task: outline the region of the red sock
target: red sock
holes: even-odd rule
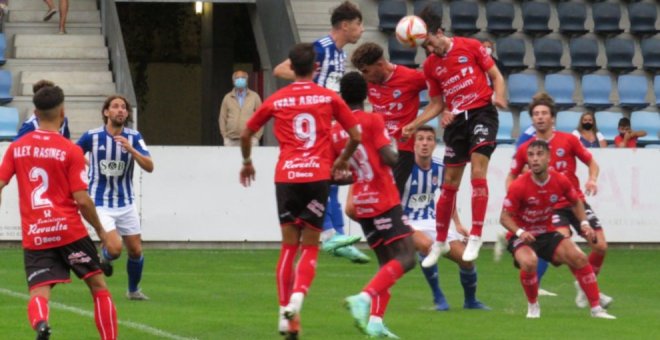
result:
[[[382,318],[384,315],[391,296],[390,290],[388,289],[372,299],[370,315],[380,317]]]
[[[296,245],[282,244],[280,255],[276,270],[276,279],[280,306],[284,306],[288,305],[293,285],[294,278],[293,277],[293,263],[296,257],[298,246]]]
[[[316,267],[319,249],[318,245],[308,246],[303,245],[301,248],[301,255],[296,268],[295,278],[292,293],[301,292],[306,295],[309,288],[310,287],[315,276]]]
[[[442,187],[441,194],[436,205],[436,229],[437,233],[436,240],[442,242],[446,241],[451,218],[455,206],[456,194],[458,189],[454,186],[443,183]]]
[[[94,309],[94,313],[96,325],[102,340],[113,340],[117,339],[117,316],[115,307],[113,303],[111,295],[108,290],[102,290],[94,293],[93,295],[95,307]]]
[[[536,271],[530,273],[522,270],[520,272],[520,280],[529,303],[536,303],[538,295],[538,280]]]
[[[580,286],[587,297],[590,303],[591,307],[595,307],[599,305],[599,290],[596,277],[591,266],[588,264],[579,269],[570,268],[576,278]]]
[[[604,262],[605,254],[601,254],[594,251],[592,251],[589,256],[588,258],[588,262],[589,262],[593,270],[595,275],[598,275],[602,266],[603,262]]]
[[[49,312],[48,299],[42,296],[35,295],[31,297],[28,303],[28,316],[31,327],[35,329],[37,325],[40,321],[48,321],[49,317]]]
[[[481,236],[486,212],[489,195],[487,183],[487,179],[474,179],[471,181],[472,185],[472,227],[470,233],[472,235]]]
[[[395,284],[398,279],[404,275],[404,271],[402,266],[398,260],[392,259],[380,268],[376,275],[372,279],[363,290],[372,296],[372,299],[376,298],[378,295],[382,294]]]

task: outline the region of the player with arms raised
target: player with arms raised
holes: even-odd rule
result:
[[[569,180],[559,172],[547,168],[550,161],[550,148],[545,141],[537,140],[532,142],[525,148],[530,171],[522,175],[511,183],[504,201],[500,222],[509,232],[509,249],[520,269],[520,280],[528,300],[528,309],[527,318],[540,318],[540,308],[538,301],[537,256],[556,265],[567,264],[590,301],[592,318],[616,319],[608,313],[599,305],[599,290],[595,274],[584,253],[568,238],[557,232],[552,224],[554,205],[560,200],[566,201],[577,218],[581,220],[583,236],[587,238],[593,237],[594,231],[589,226],[582,201]]]
[[[35,115],[39,120],[39,127],[11,144],[4,156],[0,170],[0,193],[15,174],[18,185],[26,277],[30,293],[28,305],[28,317],[31,327],[37,331],[37,339],[48,339],[50,334],[48,301],[53,287],[57,284],[70,282],[70,270],[86,282],[94,299],[94,316],[101,340],[117,339],[117,320],[115,307],[110,293],[103,277],[97,251],[81,219],[80,214],[92,225],[103,244],[107,238],[96,211],[94,204],[87,192],[87,187],[84,156],[77,146],[58,133],[64,118],[64,94],[58,86],[45,86],[34,94]]]
[[[477,259],[482,242],[481,237],[489,196],[486,176],[490,157],[495,149],[498,126],[498,113],[495,106],[506,107],[506,90],[503,77],[489,54],[477,39],[445,36],[441,28],[442,18],[432,11],[432,7],[428,6],[419,14],[428,27],[428,37],[423,46],[429,54],[424,64],[424,73],[429,85],[430,102],[421,116],[404,128],[403,136],[411,137],[418,126],[437,116],[442,114],[441,126],[445,129],[443,138],[446,145],[444,161],[446,168],[440,197],[437,202],[436,217],[437,238],[422,265],[428,267],[434,265],[440,255],[450,251],[450,246],[446,241],[450,220],[466,163],[471,162],[472,204],[472,225],[466,249],[463,255],[463,261],[472,261]],[[489,77],[492,82],[493,88],[488,85]]]
[[[328,194],[329,181],[332,174],[348,170],[348,161],[360,142],[360,135],[356,121],[347,105],[336,93],[312,82],[315,54],[312,44],[296,44],[289,53],[291,67],[296,76],[296,81],[272,94],[254,114],[241,134],[241,150],[243,158],[243,166],[240,172],[240,183],[248,187],[255,178],[255,172],[251,158],[251,137],[273,117],[275,135],[280,145],[280,154],[275,173],[276,194],[282,235],[282,246],[276,276],[280,309],[280,333],[288,332],[290,337],[297,336],[299,329],[299,314],[306,294],[314,278],[319,248],[319,242]],[[334,117],[348,132],[350,139],[344,152],[333,164],[330,137],[331,122]],[[301,254],[294,274],[293,262],[300,247]]]

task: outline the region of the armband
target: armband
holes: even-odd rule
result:
[[[526,231],[521,228],[519,228],[515,233],[515,234],[517,237],[521,237],[521,235]]]

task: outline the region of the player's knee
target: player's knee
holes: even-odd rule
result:
[[[527,258],[525,259],[517,259],[517,261],[521,270],[529,273],[536,272],[537,265],[537,261],[536,258]]]
[[[571,262],[572,262],[570,266],[576,268],[581,268],[585,266],[589,263],[587,257],[584,253],[580,252],[576,252],[576,255],[571,257]]]
[[[128,249],[128,256],[132,259],[140,259],[138,258],[142,257],[142,250],[140,246],[139,248],[133,249]]]

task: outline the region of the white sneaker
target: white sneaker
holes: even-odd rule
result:
[[[494,245],[494,259],[495,263],[500,261],[506,247],[506,240],[505,235],[507,234],[501,232],[497,234],[497,238]]]
[[[526,317],[529,318],[540,318],[541,314],[541,311],[540,306],[538,302],[534,303],[528,303],[528,311]]]
[[[613,298],[601,292],[599,296],[599,301],[600,305],[604,308],[608,308],[611,303],[613,302]]]
[[[421,263],[422,267],[427,268],[434,266],[437,262],[439,257],[449,252],[450,250],[450,246],[448,242],[443,242],[435,241],[432,245],[430,249],[428,254]]]
[[[616,317],[607,313],[607,311],[602,307],[600,306],[596,306],[598,307],[593,307],[591,310],[591,316],[595,318],[610,319],[616,319]]]
[[[539,288],[538,291],[538,295],[541,296],[548,296],[553,297],[557,296],[557,294],[546,290],[541,288]]]
[[[577,294],[575,300],[577,307],[581,308],[585,308],[589,306],[589,302],[585,294],[577,281],[574,282],[577,292]]]
[[[473,261],[477,259],[479,255],[479,251],[482,245],[481,237],[474,235],[470,235],[468,239],[467,245],[462,256],[463,261],[469,262]]]

